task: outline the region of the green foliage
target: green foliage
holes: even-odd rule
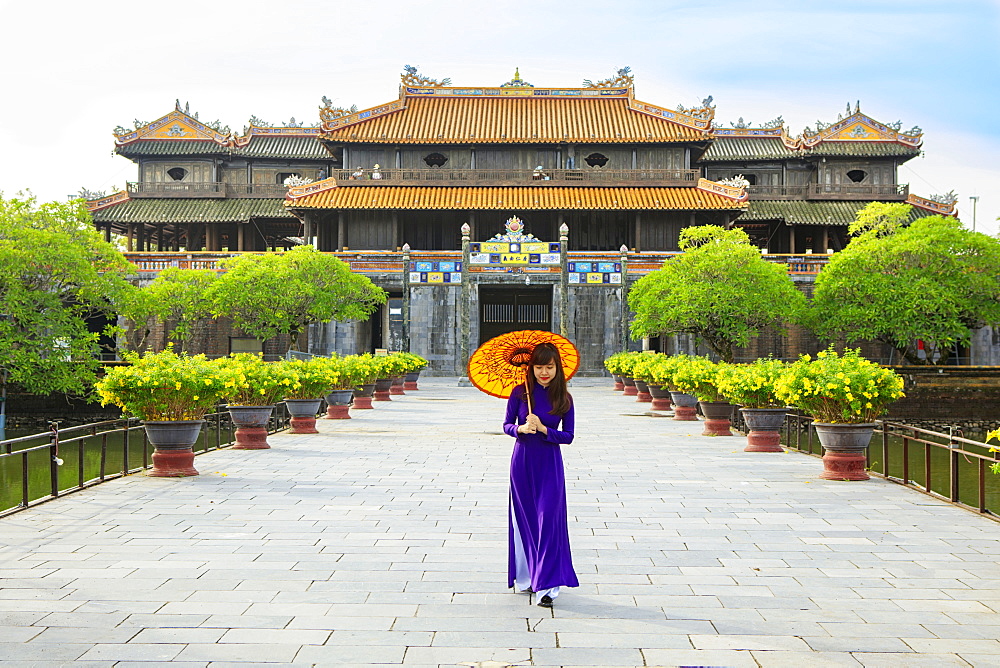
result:
[[[297,380],[295,372],[282,362],[265,362],[261,356],[247,353],[238,353],[213,361],[218,373],[224,380],[224,397],[232,406],[260,406],[273,405],[288,392],[294,391]]]
[[[1000,440],[1000,428],[987,433],[985,439],[987,441],[994,439]],[[992,473],[1000,474],[1000,463],[994,463],[990,465]],[[1000,451],[1000,448],[994,446],[990,446],[990,452],[996,452]]]
[[[662,361],[660,360],[667,356],[650,351],[645,351],[640,353],[632,367],[632,377],[648,383],[652,381],[653,374],[655,367]]]
[[[786,370],[788,365],[781,361],[770,358],[763,358],[748,364],[732,365],[718,381],[718,391],[731,402],[752,409],[781,407],[785,404],[775,393],[775,382]]]
[[[158,353],[147,353],[141,356],[135,353],[125,353],[124,358],[130,365],[109,369],[103,379],[96,383],[96,389],[103,405],[113,404],[121,408],[124,414],[138,417],[144,420],[189,420],[200,419],[218,403],[225,390],[225,380],[218,367],[201,355],[190,357],[168,349]]]
[[[633,338],[684,333],[694,334],[724,361],[733,361],[734,347],[748,345],[751,337],[768,327],[782,332],[788,323],[799,321],[805,305],[805,299],[788,276],[786,267],[761,259],[759,250],[750,243],[746,233],[739,229],[729,230],[717,226],[687,227],[681,233],[681,245],[686,253],[665,263],[663,267],[637,281],[628,294],[629,307],[637,314],[632,323]]]
[[[724,363],[715,363],[705,357],[697,356],[690,356],[678,362],[672,376],[674,385],[682,392],[694,395],[701,401],[711,402],[726,401],[726,397],[719,392],[719,384],[722,377],[731,365]]]
[[[92,387],[99,364],[99,333],[89,331],[85,319],[112,314],[137,290],[124,279],[132,272],[131,266],[117,249],[105,242],[93,228],[90,216],[82,201],[39,203],[32,195],[9,199],[0,198],[0,342],[0,363],[8,375],[10,383],[28,392],[39,394],[55,393],[86,394]]]
[[[138,291],[131,301],[123,306],[119,314],[132,323],[124,333],[126,345],[133,350],[140,350],[145,347],[149,333],[157,323],[162,323],[167,331],[168,339],[183,351],[187,347],[187,343],[199,326],[206,322],[212,315],[212,309],[210,289],[218,276],[215,271],[172,268],[167,268],[158,274],[150,285]]]
[[[791,365],[775,382],[775,394],[782,401],[800,408],[818,421],[825,423],[869,423],[879,418],[890,403],[903,396],[903,379],[893,371],[882,367],[862,357],[859,350],[848,349],[840,356],[832,347],[819,353],[814,361],[807,354]]]
[[[227,271],[217,279],[210,289],[213,315],[232,318],[235,326],[252,336],[265,340],[280,334],[289,334],[293,347],[297,346],[298,336],[309,324],[333,320],[365,319],[387,300],[386,292],[375,285],[365,276],[351,273],[349,266],[338,258],[316,251],[312,246],[298,246],[283,254],[247,254],[223,260],[222,266]]]
[[[1000,241],[987,235],[966,230],[952,217],[928,216],[888,236],[866,232],[834,256],[818,276],[812,305],[811,326],[819,335],[831,341],[841,337],[879,341],[895,347],[907,362],[915,364],[944,363],[955,343],[968,344],[971,337],[970,329],[1000,324]],[[917,340],[924,341],[927,359],[921,359],[917,352]]]
[[[901,203],[871,202],[858,212],[855,220],[849,226],[848,230],[851,235],[862,235],[876,237],[886,236],[895,233],[899,228],[903,227],[909,218],[912,209],[911,205]]]

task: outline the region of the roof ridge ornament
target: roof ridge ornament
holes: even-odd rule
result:
[[[687,108],[682,104],[678,104],[675,109],[682,113],[692,117],[704,120],[710,120],[714,118],[715,114],[715,106],[713,103],[714,97],[710,94],[707,98],[703,99],[700,107]]]
[[[418,74],[418,66],[404,65],[404,71],[401,75],[401,81],[404,86],[444,87],[451,85],[451,78],[443,78],[440,82]]]
[[[917,125],[908,131],[901,131],[902,123],[898,121],[891,123],[881,123],[860,111],[860,100],[853,106],[848,102],[845,110],[847,115],[839,114],[836,123],[827,123],[817,120],[815,132],[811,126],[806,126],[799,138],[802,148],[809,149],[828,141],[848,141],[893,142],[916,149],[922,144],[922,130]]]
[[[319,115],[322,121],[329,121],[359,112],[356,103],[349,108],[334,106],[332,100],[324,95],[321,99],[322,104],[319,108]]]
[[[500,88],[534,88],[533,85],[521,79],[519,72],[519,67],[516,67],[513,79],[505,83],[501,84]]]
[[[582,86],[586,88],[609,88],[634,87],[634,75],[631,74],[631,69],[628,65],[616,70],[616,76],[594,82],[589,79],[583,79]]]

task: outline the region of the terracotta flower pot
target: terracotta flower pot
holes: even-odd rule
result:
[[[392,378],[387,378],[385,379],[379,379],[375,380],[374,395],[373,401],[391,401],[390,395],[390,391],[392,383]]]
[[[674,407],[674,420],[685,421],[697,421],[697,411],[696,409],[698,402],[697,398],[693,395],[677,391],[670,392],[672,402]]]
[[[322,399],[284,399],[286,406],[291,417],[290,421],[291,427],[290,433],[297,434],[313,434],[318,433],[315,426],[316,422],[316,416]]]
[[[735,406],[729,402],[721,401],[700,401],[699,404],[703,414],[705,416],[703,436],[732,436],[731,427],[731,420]]]
[[[267,441],[267,426],[274,407],[273,405],[263,406],[235,406],[229,405],[228,409],[233,422],[237,427],[235,434],[236,442],[232,449],[269,449],[270,446]]]
[[[639,379],[634,380],[637,391],[637,397],[636,401],[645,403],[652,402],[652,397],[649,391],[647,382]]]
[[[193,446],[197,441],[205,420],[179,420],[175,421],[142,421],[149,443],[155,447],[152,456],[153,468],[146,474],[155,477],[181,477],[199,475],[193,464],[194,459]]]
[[[326,418],[330,419],[351,419],[349,412],[350,405],[354,396],[354,390],[349,389],[345,390],[334,390],[325,396],[328,405]]]
[[[867,449],[877,423],[825,423],[813,422],[812,425],[824,450],[823,460],[824,470],[820,475],[820,479],[852,481],[868,480],[869,476],[866,471]]]
[[[403,374],[392,378],[392,382],[390,386],[390,395],[405,395],[404,384],[405,382]]]
[[[780,430],[784,422],[787,410],[783,408],[741,408],[740,411],[748,428],[746,452],[783,452],[780,443]]]
[[[420,371],[406,373],[404,377],[403,389],[406,391],[414,391],[418,390],[418,380],[420,373]]]
[[[670,410],[672,404],[669,391],[665,388],[661,386],[652,384],[648,384],[648,388],[652,399],[651,409],[658,411],[666,411]]]
[[[624,387],[624,396],[637,396],[638,392],[634,379],[626,376],[622,376],[622,380]]]
[[[624,391],[624,386],[621,375],[612,375],[614,383],[613,391]]]
[[[372,402],[372,397],[375,387],[375,383],[370,383],[359,386],[354,389],[354,395],[352,407],[354,410],[363,409],[373,409]]]

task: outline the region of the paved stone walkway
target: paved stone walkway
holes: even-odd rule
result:
[[[500,432],[504,403],[447,379],[422,379],[421,389],[343,421],[320,420],[320,436],[274,435],[268,451],[222,451],[197,457],[198,478],[164,480],[132,475],[0,520],[0,664],[31,666],[182,666],[347,664],[593,666],[1000,666],[1000,524],[887,482],[843,483],[819,481],[820,461],[804,454],[743,454],[743,438],[701,438],[699,425],[656,417],[597,378],[573,381],[578,413],[578,440],[566,449],[571,539],[581,587],[563,592],[551,611],[505,589],[507,470],[511,439]]]

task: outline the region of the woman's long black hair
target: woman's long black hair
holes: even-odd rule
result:
[[[548,397],[552,407],[552,413],[558,415],[565,415],[569,410],[572,404],[572,398],[567,389],[567,384],[558,349],[552,343],[544,342],[537,345],[532,352],[527,374],[529,392],[533,391],[536,381],[533,370],[534,365],[546,365],[554,362],[556,370],[555,375],[548,385]]]

